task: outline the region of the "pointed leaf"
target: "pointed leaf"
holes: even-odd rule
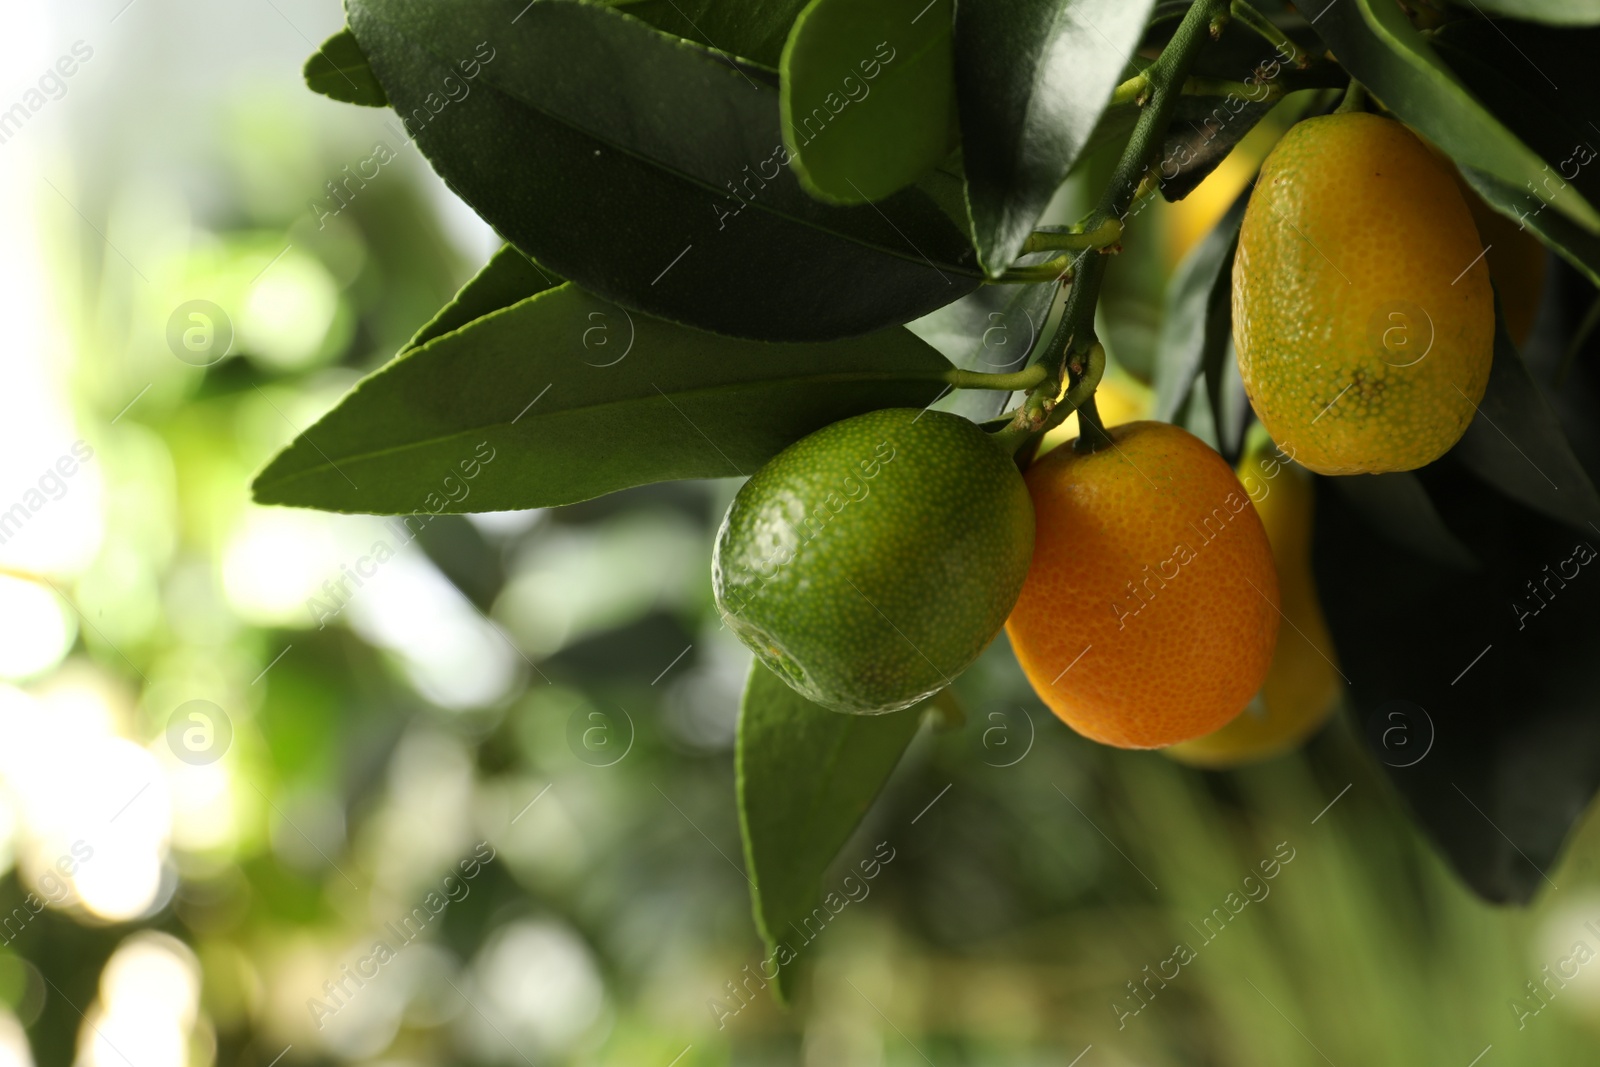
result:
[[[311,90],[341,102],[374,107],[388,107],[388,99],[350,29],[342,29],[324,42],[317,52],[308,58],[303,67],[303,77]]]
[[[992,276],[1009,267],[1055,192],[1083,150],[1141,37],[1154,0],[1008,0],[959,5],[955,30],[956,82],[972,219],[980,260]]]
[[[880,716],[859,716],[836,713],[808,701],[757,661],[752,667],[741,708],[736,743],[736,773],[741,832],[757,927],[776,963],[784,964],[816,934],[817,922],[805,925],[822,898],[821,878],[868,811],[919,728],[920,712],[915,708]],[[792,986],[793,965],[779,967],[778,989],[785,998]]]
[[[833,421],[886,406],[924,406],[942,391],[949,364],[902,327],[861,338],[818,345],[768,344],[720,337],[631,313],[566,283],[486,316],[409,351],[369,377],[272,461],[253,484],[257,501],[338,511],[395,514],[513,510],[570,503],[631,486],[671,479],[748,475],[788,444]]]
[[[1364,520],[1396,546],[1406,549],[1442,567],[1469,571],[1479,565],[1474,556],[1447,527],[1429,497],[1421,481],[1414,472],[1393,472],[1359,477],[1334,477],[1329,480],[1345,497],[1350,505]]]
[[[785,163],[777,89],[744,67],[605,6],[561,0],[540,0],[518,13],[497,0],[349,0],[349,20],[400,115],[437,171],[488,223],[544,266],[609,299],[646,313],[737,336],[779,340],[820,340],[857,335],[921,315],[976,288],[979,275],[972,250],[962,231],[928,195],[913,188],[872,206],[830,208],[807,195]]]
[[[944,160],[957,147],[952,42],[953,0],[812,0],[796,20],[782,55],[780,96],[784,135],[792,163],[808,192],[829,203],[851,204],[880,200],[907,186]]]
[[[504,245],[477,274],[460,290],[452,301],[438,312],[407,344],[402,352],[417,348],[478,318],[507,307],[535,294],[560,285],[562,281],[530,260],[512,245]]]

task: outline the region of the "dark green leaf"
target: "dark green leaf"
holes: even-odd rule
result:
[[[257,501],[353,512],[400,513],[512,510],[570,503],[639,484],[672,479],[747,475],[791,442],[835,420],[886,406],[924,406],[942,390],[948,362],[902,327],[857,339],[816,345],[770,344],[719,337],[625,311],[568,283],[486,316],[408,352],[369,377],[270,463],[254,482]]]
[[[780,65],[783,129],[793,165],[807,191],[829,203],[852,204],[880,200],[910,184],[944,160],[956,146],[956,123],[951,35],[954,0],[811,0],[791,30]]]
[[[752,61],[776,69],[790,27],[807,0],[607,0],[613,7],[673,35],[695,41],[713,50]]]
[[[402,351],[417,348],[476,319],[519,302],[528,297],[561,284],[562,280],[542,269],[511,245],[504,245],[490,260],[408,343]]]
[[[1600,632],[1600,588],[1595,551],[1600,536],[1546,519],[1484,486],[1448,457],[1416,473],[1446,522],[1483,566],[1470,573],[1388,545],[1332,486],[1357,478],[1320,478],[1313,549],[1317,584],[1342,669],[1350,681],[1348,699],[1373,751],[1417,818],[1470,887],[1489,900],[1526,902],[1542,889],[1576,820],[1589,808],[1600,779],[1600,676],[1593,659]]]
[[[880,716],[857,716],[836,713],[809,702],[757,661],[752,667],[741,708],[736,745],[737,787],[741,829],[757,927],[775,964],[788,964],[817,932],[817,921],[806,923],[823,898],[821,879],[865,815],[917,731],[921,713],[915,708]],[[779,995],[787,996],[794,968],[779,967]]]
[[[1059,185],[1088,142],[1143,31],[1154,0],[1009,0],[1001,2],[963,4],[958,8],[955,35],[956,80],[971,213],[981,263],[992,276],[1010,266]]]
[[[1570,26],[1600,24],[1600,0],[1469,0],[1462,6],[1480,15],[1485,11],[1525,20]]]
[[[960,368],[987,373],[1007,373],[1021,370],[1043,330],[1060,286],[1053,282],[1024,285],[989,285],[906,326]],[[959,390],[954,400],[940,406],[978,422],[998,416],[1012,394],[1003,391],[983,390]]]
[[[308,58],[303,67],[303,77],[311,90],[341,102],[374,107],[388,107],[388,100],[354,35],[347,29],[342,29],[324,42],[317,52]]]
[[[1498,212],[1518,222],[1521,227],[1531,231],[1546,245],[1588,278],[1594,284],[1600,287],[1600,239],[1556,212],[1543,210],[1545,202],[1521,189],[1511,187],[1491,176],[1473,168],[1462,168],[1462,176],[1484,200]]]
[[[1331,0],[1314,25],[1345,68],[1401,119],[1433,141],[1462,167],[1471,166],[1518,188],[1547,179],[1544,161],[1479,102],[1392,0]],[[1600,216],[1573,184],[1549,191],[1547,201],[1589,230],[1600,230]]]
[[[1509,338],[1497,312],[1494,358],[1487,391],[1467,432],[1449,453],[1469,470],[1510,497],[1549,516],[1589,531],[1591,523],[1600,522],[1600,496],[1571,448],[1555,414],[1537,386]]]
[[[971,291],[979,281],[973,252],[960,228],[925,194],[913,188],[876,205],[847,208],[825,206],[807,195],[785,165],[776,89],[714,54],[603,6],[559,0],[539,0],[517,15],[515,3],[469,0],[443,5],[417,0],[350,0],[349,21],[419,146],[450,186],[498,231],[549,269],[632,309],[737,336],[784,340],[819,340],[856,335],[915,317]]]
[[[1156,388],[1155,418],[1174,422],[1189,398],[1194,382],[1204,372],[1214,420],[1220,412],[1223,365],[1231,332],[1231,272],[1239,230],[1250,191],[1242,192],[1210,233],[1183,259],[1169,283],[1165,296],[1154,384]]]
[[[1378,475],[1330,478],[1331,483],[1344,495],[1350,506],[1370,525],[1394,545],[1408,550],[1442,567],[1461,570],[1472,570],[1479,565],[1471,553],[1445,525],[1416,474],[1412,472],[1395,472]]]

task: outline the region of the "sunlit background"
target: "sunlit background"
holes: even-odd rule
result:
[[[784,1011],[749,976],[764,955],[750,920],[734,810],[731,746],[747,655],[715,622],[707,577],[710,537],[734,483],[652,487],[561,510],[440,519],[413,543],[380,519],[252,506],[251,474],[359,377],[391,356],[497,245],[424,165],[388,111],[341,106],[303,90],[300,62],[342,19],[335,0],[97,0],[88,4],[8,4],[0,24],[0,246],[0,777],[0,1066],[161,1067],[292,1064],[845,1064],[1593,1064],[1600,1037],[1600,962],[1573,962],[1578,944],[1600,952],[1599,831],[1586,827],[1532,910],[1497,910],[1474,900],[1409,825],[1390,789],[1340,723],[1300,754],[1229,776],[1183,770],[1158,755],[1115,753],[1077,739],[1032,701],[1001,642],[960,684],[967,724],[923,734],[843,861],[852,864],[885,842],[894,859],[813,945],[794,1008]],[[1248,150],[1184,204],[1141,214],[1108,286],[1104,333],[1126,372],[1148,367],[1164,276],[1249,178]],[[1264,863],[1290,854],[1268,886],[1209,941],[1199,926]],[[327,190],[381,147],[395,158],[341,204]],[[1194,949],[1174,980],[1146,983],[1181,941]]]

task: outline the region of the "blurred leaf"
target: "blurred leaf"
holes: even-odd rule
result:
[[[910,184],[944,160],[957,145],[951,34],[954,0],[811,0],[792,28],[782,56],[780,98],[785,142],[801,182],[813,196],[832,203],[851,204],[880,200]]]
[[[1037,284],[984,286],[964,298],[906,325],[908,329],[937,349],[958,368],[989,373],[1006,373],[1021,370],[1042,332],[1060,287],[1055,282]],[[1012,394],[998,390],[959,390],[947,409],[979,422],[999,416]]]
[[[804,192],[786,166],[776,90],[722,58],[603,6],[559,0],[539,0],[508,24],[505,4],[476,0],[439,5],[416,0],[350,0],[350,20],[391,98],[430,161],[456,192],[508,239],[548,268],[607,298],[647,313],[738,336],[780,340],[821,340],[860,334],[915,317],[971,291],[979,281],[973,253],[963,233],[925,193],[910,189],[877,205],[841,209],[820,204]],[[439,95],[446,76],[468,90],[453,100]],[[454,63],[476,61],[477,78],[464,80]]]
[[[1460,170],[1467,183],[1495,210],[1519,223],[1521,227],[1530,230],[1545,244],[1596,285],[1600,287],[1600,239],[1559,214],[1544,211],[1545,202],[1474,168],[1465,167]]]
[[[257,501],[351,512],[394,513],[512,510],[564,504],[655,481],[748,474],[794,440],[839,419],[888,406],[924,406],[942,391],[949,364],[904,328],[822,345],[780,345],[734,340],[635,315],[568,284],[532,297],[404,354],[361,382],[342,402],[276,457],[254,481]]]
[[[1341,665],[1350,680],[1349,700],[1374,752],[1420,822],[1468,884],[1488,900],[1526,902],[1547,883],[1566,836],[1600,787],[1600,674],[1593,651],[1600,636],[1600,583],[1593,531],[1577,533],[1485,488],[1448,457],[1417,473],[1445,520],[1484,567],[1471,573],[1448,567],[1380,541],[1332,483],[1355,480],[1320,478],[1314,546],[1316,580]]]
[[[1556,415],[1539,390],[1507,334],[1497,310],[1494,359],[1486,394],[1465,434],[1449,454],[1482,479],[1514,499],[1549,516],[1583,529],[1600,520],[1600,497],[1569,444]]]
[[[1213,229],[1180,263],[1166,289],[1154,381],[1156,396],[1154,418],[1173,422],[1182,410],[1196,380],[1203,371],[1214,422],[1220,422],[1222,370],[1231,332],[1232,265],[1240,227],[1251,189],[1242,191]]]
[[[366,57],[353,34],[346,28],[328,38],[304,64],[303,77],[311,90],[341,102],[374,107],[388,107],[388,100],[381,85],[373,73]]]
[[[1479,565],[1475,557],[1445,525],[1416,474],[1412,472],[1393,472],[1369,476],[1332,478],[1331,482],[1346,498],[1350,506],[1370,525],[1396,546],[1406,549],[1443,567],[1469,571]]]
[[[1004,3],[969,3],[958,8],[955,31],[956,80],[971,214],[981,263],[992,276],[1010,266],[1055,192],[1087,144],[1140,37],[1154,0],[1010,0]]]
[[[747,59],[774,69],[778,66],[785,40],[797,15],[807,0],[606,0],[617,10],[644,21],[667,33],[694,41],[718,52]]]
[[[1519,188],[1526,182],[1544,179],[1544,161],[1486,108],[1440,58],[1426,38],[1411,25],[1401,7],[1392,0],[1337,0],[1317,16],[1316,28],[1343,66],[1399,118],[1433,141],[1461,166],[1474,167]],[[1548,199],[1561,211],[1590,230],[1600,230],[1600,213],[1571,186],[1554,191]],[[1600,173],[1591,180],[1600,184]]]
[[[741,832],[756,924],[771,956],[779,964],[789,963],[779,944],[797,953],[809,939],[799,927],[822,901],[821,878],[871,806],[919,728],[921,715],[917,707],[876,717],[836,713],[806,700],[758,661],[753,664],[741,706],[736,743],[737,786]],[[783,1000],[791,991],[793,967],[780,965],[776,985]]]
[[[1251,102],[1238,98],[1199,97],[1185,96],[1178,100],[1171,127],[1162,143],[1159,192],[1169,203],[1183,199],[1217,168],[1238,143],[1276,106],[1276,101]],[[1227,103],[1235,98],[1242,105],[1234,112]]]
[[[478,273],[457,293],[455,297],[412,337],[401,353],[417,348],[478,318],[514,304],[532,295],[560,285],[562,280],[541,268],[510,244],[503,246]]]
[[[488,613],[505,583],[506,575],[500,554],[477,527],[468,519],[455,515],[444,515],[417,530],[415,539],[434,566],[481,612]]]
[[[1568,26],[1600,24],[1600,0],[1468,0],[1467,6],[1480,15],[1485,11],[1520,19]]]

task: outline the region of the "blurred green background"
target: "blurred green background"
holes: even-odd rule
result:
[[[1336,722],[1303,753],[1234,774],[1206,774],[1083,742],[1031,698],[1002,641],[958,684],[967,722],[924,732],[840,865],[892,855],[875,880],[815,938],[795,1007],[781,1011],[753,977],[763,954],[750,919],[734,810],[731,745],[748,654],[718,626],[709,595],[710,538],[734,483],[651,487],[560,510],[438,519],[414,542],[378,519],[254,507],[250,475],[365,372],[385,362],[497,245],[431,175],[388,112],[339,106],[302,89],[300,61],[342,21],[333,0],[115,0],[7,9],[1,108],[22,104],[0,143],[0,294],[10,341],[0,376],[0,1067],[323,1064],[1004,1065],[1594,1064],[1600,1036],[1600,832],[1589,819],[1533,909],[1499,910],[1474,900],[1420,837],[1348,725]],[[1112,270],[1103,329],[1125,370],[1148,366],[1165,276],[1251,173],[1233,161],[1181,208],[1149,207]]]

